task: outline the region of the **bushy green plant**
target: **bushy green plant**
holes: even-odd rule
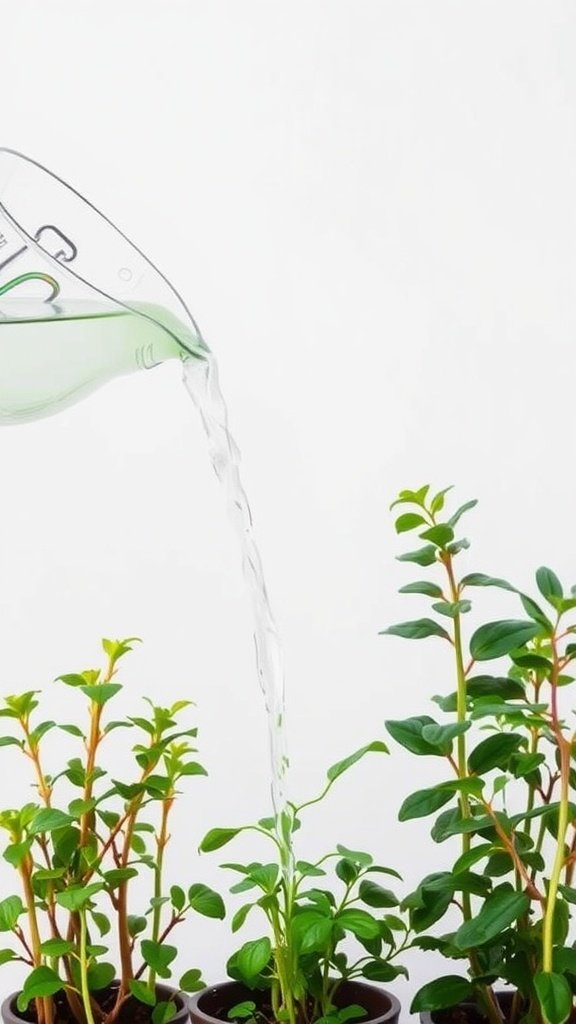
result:
[[[167,939],[191,909],[210,917],[224,917],[222,897],[201,883],[165,890],[164,869],[171,811],[184,779],[207,773],[194,757],[197,728],[178,724],[177,719],[191,702],[183,699],[166,708],[148,701],[145,711],[113,720],[108,718],[109,706],[123,686],[117,681],[117,662],[133,648],[134,638],[121,641],[104,640],[105,669],[62,675],[57,682],[70,688],[70,704],[81,698],[86,711],[85,726],[38,718],[39,705],[51,703],[49,696],[33,690],[4,698],[0,716],[12,730],[0,738],[0,746],[18,747],[32,775],[37,797],[23,807],[0,811],[0,827],[9,838],[2,855],[19,876],[19,892],[0,901],[0,931],[12,936],[11,946],[0,950],[0,963],[22,961],[29,969],[16,1005],[24,1013],[32,1000],[38,1024],[54,1024],[58,1002],[65,999],[70,1016],[80,1024],[112,1024],[132,997],[149,1007],[153,1024],[166,1024],[175,1013],[174,1000],[157,999],[157,979],[169,979],[177,950]],[[79,754],[51,769],[45,758],[45,737],[53,730],[61,730],[78,741]],[[130,730],[133,769],[129,778],[119,778],[111,766],[110,735],[117,730]],[[149,885],[149,896],[137,910],[132,905],[132,885],[140,875]],[[191,967],[180,979],[180,989],[191,992],[203,986],[200,970]],[[107,935],[114,932],[119,951],[119,965],[108,955]],[[119,986],[109,988],[116,977]]]
[[[524,594],[504,579],[473,571],[459,577],[454,563],[469,542],[459,536],[460,519],[477,503],[471,500],[449,515],[445,510],[446,490],[432,496],[428,487],[401,492],[393,507],[402,507],[395,524],[398,534],[416,532],[423,545],[400,556],[400,560],[431,570],[433,574],[402,586],[401,593],[427,598],[431,614],[389,627],[382,632],[409,639],[435,638],[445,645],[453,680],[446,693],[432,698],[445,717],[441,720],[426,713],[400,721],[387,721],[388,734],[412,754],[438,762],[445,770],[445,779],[406,797],[399,813],[400,821],[436,815],[430,835],[437,844],[459,836],[460,853],[447,870],[427,875],[405,901],[420,948],[438,951],[452,961],[468,961],[468,979],[452,972],[424,986],[415,997],[412,1010],[438,1010],[474,997],[492,1024],[500,1024],[502,1013],[493,988],[501,980],[515,988],[509,1020],[563,1024],[571,1015],[576,989],[576,951],[569,936],[571,908],[576,902],[576,889],[571,885],[576,861],[575,744],[573,712],[562,712],[561,703],[569,709],[570,666],[576,657],[576,587],[565,592],[555,572],[543,567],[536,572],[537,598]],[[505,590],[512,596],[521,616],[493,620],[465,628],[472,611],[471,596],[478,587]],[[452,909],[461,919],[448,933],[429,935],[429,930]]]
[[[218,850],[244,832],[257,832],[273,851],[271,862],[229,863],[222,865],[242,876],[230,891],[234,893],[250,892],[252,898],[238,909],[232,920],[232,931],[238,931],[255,908],[264,915],[268,927],[265,936],[244,943],[228,960],[228,974],[251,990],[267,993],[272,1020],[292,1024],[339,1024],[366,1015],[361,1005],[339,1005],[338,992],[343,982],[355,979],[388,982],[407,971],[395,962],[409,942],[405,918],[397,913],[399,901],[394,892],[375,881],[379,874],[401,878],[394,869],[376,864],[370,854],[340,845],[316,860],[294,859],[295,835],[300,828],[302,812],[324,800],[336,780],[369,752],[388,752],[384,742],[374,741],[328,769],[326,783],[319,795],[301,804],[289,803],[280,820],[268,817],[253,825],[210,830],[199,847],[204,852]],[[229,1010],[230,1019],[255,1021],[265,1017],[261,999],[248,999]],[[357,948],[352,958],[343,948],[345,938],[355,940]]]

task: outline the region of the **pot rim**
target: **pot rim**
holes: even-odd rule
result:
[[[400,1000],[389,990],[374,983],[361,980],[351,979],[347,982],[343,981],[343,985],[350,984],[362,989],[375,991],[387,998],[389,1006],[385,1012],[368,1018],[362,1024],[380,1024],[399,1017],[401,1010]],[[199,1007],[199,1001],[208,993],[214,993],[241,985],[239,981],[229,980],[213,985],[209,985],[189,997],[189,1005],[190,1013],[206,1023],[211,1022],[222,1024],[220,1018],[214,1017],[207,1013]]]
[[[158,983],[155,990],[163,995],[169,995],[177,1003],[177,1011],[172,1020],[178,1024],[178,1021],[188,1020],[190,1009],[190,1000],[188,994],[169,985]],[[0,1004],[0,1019],[4,1022],[15,1020],[28,1024],[28,1019],[16,1008],[16,1001],[22,990],[18,989],[5,997]],[[107,988],[112,989],[117,988],[120,980],[114,979]]]

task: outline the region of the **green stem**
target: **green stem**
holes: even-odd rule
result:
[[[152,931],[152,941],[158,942],[160,934],[161,912],[162,882],[163,873],[164,853],[168,840],[168,818],[174,797],[171,795],[163,800],[160,832],[157,838],[157,854],[154,875],[154,893],[155,903],[153,912]],[[151,966],[149,974],[148,986],[151,992],[155,992],[156,980],[156,971]]]
[[[565,842],[569,821],[569,797],[571,742],[567,741],[562,731],[558,710],[558,688],[559,666],[555,638],[552,642],[553,664],[550,680],[552,690],[550,703],[553,728],[560,756],[560,790],[558,828],[555,855],[550,878],[543,924],[542,943],[542,970],[549,974],[553,969],[553,934],[555,911],[560,877],[565,861]]]
[[[79,912],[80,920],[80,962],[81,988],[82,1000],[86,1016],[87,1024],[95,1024],[93,1015],[88,982],[87,945],[87,936],[86,911],[83,907]]]
[[[457,723],[464,723],[467,719],[467,696],[466,673],[464,661],[460,613],[456,613],[454,620],[454,631],[453,640],[457,682]],[[488,985],[482,984],[477,987],[478,997],[482,1007],[491,1024],[502,1024],[502,1016],[499,1006],[492,990]],[[466,733],[462,733],[457,738],[457,756],[458,778],[463,779],[468,777]],[[455,579],[451,555],[446,554],[443,559],[449,582],[451,603],[456,603],[460,596],[460,589]],[[470,805],[467,794],[462,791],[459,795],[460,810],[463,818],[468,820],[471,816]],[[470,894],[465,891],[462,895],[462,910],[464,921],[471,920],[472,914]],[[477,955],[474,950],[470,950],[468,957],[472,974],[477,977],[481,972]],[[471,847],[471,835],[463,832],[461,844],[462,854],[467,853]]]
[[[288,1013],[289,1024],[296,1024],[297,1017],[289,971],[287,974],[287,955],[288,951],[277,907],[270,907],[269,919],[273,929],[275,948],[274,957],[281,994],[282,1009]],[[286,920],[291,921],[290,907],[286,905]],[[287,902],[290,894],[286,894]]]

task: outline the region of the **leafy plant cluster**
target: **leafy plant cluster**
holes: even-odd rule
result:
[[[255,908],[266,918],[267,930],[262,937],[244,943],[228,961],[228,974],[256,993],[267,993],[273,1020],[290,1024],[341,1024],[366,1015],[364,1007],[338,999],[342,983],[356,978],[387,983],[407,971],[395,961],[408,945],[408,931],[404,918],[398,914],[399,899],[394,892],[379,883],[378,876],[400,877],[394,869],[374,863],[372,855],[340,845],[313,862],[294,858],[295,835],[300,828],[302,812],[323,800],[341,775],[370,752],[388,753],[383,741],[373,741],[330,768],[321,794],[301,804],[289,803],[279,823],[273,818],[265,818],[251,826],[212,829],[199,846],[204,853],[219,849],[243,832],[257,832],[271,849],[272,859],[267,862],[227,863],[222,866],[241,876],[230,892],[251,894],[248,902],[239,907],[232,920],[232,931],[237,932]],[[252,1021],[266,1018],[257,999],[249,999],[229,1009],[230,1019]],[[342,948],[345,939],[354,940],[357,948],[353,957]]]
[[[505,981],[515,990],[508,1021],[562,1024],[570,1017],[576,992],[576,951],[570,938],[571,907],[576,903],[573,881],[576,862],[576,738],[572,714],[563,713],[564,695],[575,682],[570,670],[576,657],[576,586],[566,591],[553,570],[543,567],[536,572],[537,596],[526,595],[504,579],[477,572],[458,575],[456,562],[469,542],[459,534],[461,518],[477,503],[470,500],[450,515],[445,512],[446,489],[432,496],[428,487],[402,492],[393,506],[401,506],[395,529],[400,535],[416,532],[422,544],[399,558],[432,572],[402,587],[400,592],[428,600],[431,614],[389,627],[382,632],[413,640],[435,638],[444,643],[453,678],[449,693],[433,698],[443,718],[424,714],[385,724],[390,737],[416,756],[438,764],[441,782],[407,796],[399,812],[400,821],[434,816],[431,837],[438,844],[458,836],[459,853],[449,870],[428,874],[404,901],[419,948],[438,951],[450,960],[468,962],[468,978],[451,973],[424,986],[415,997],[412,1010],[438,1010],[474,998],[491,1024],[501,1024],[502,1014],[494,986]],[[503,590],[513,595],[520,615],[466,628],[476,588]],[[444,934],[429,930],[455,909],[460,921]]]
[[[117,680],[117,662],[131,650],[136,638],[119,641],[104,640],[105,668],[60,676],[58,682],[70,688],[71,698],[80,697],[85,705],[84,725],[38,719],[38,690],[4,698],[0,715],[12,729],[0,739],[0,745],[18,748],[33,777],[36,798],[21,808],[0,811],[0,827],[8,838],[3,855],[18,876],[19,892],[0,901],[0,930],[13,941],[0,952],[0,964],[19,959],[30,969],[16,1004],[23,1013],[33,999],[38,1024],[53,1024],[63,1005],[68,1018],[82,1024],[113,1024],[130,998],[147,1005],[154,1024],[166,1024],[177,1011],[173,999],[158,998],[157,981],[171,978],[171,966],[178,951],[168,940],[173,930],[191,910],[215,919],[225,917],[222,897],[201,883],[165,890],[165,864],[171,812],[184,780],[207,772],[195,758],[197,728],[179,725],[179,716],[191,703],[181,699],[167,708],[148,702],[147,712],[109,720],[109,706],[123,687]],[[120,729],[134,732],[132,773],[129,778],[111,778],[105,767],[110,733]],[[57,774],[49,774],[45,760],[45,736],[56,728],[75,737],[80,751]],[[144,908],[132,907],[132,885],[139,875],[146,879],[150,896]],[[200,969],[190,968],[180,979],[180,990],[194,991],[203,987]],[[120,965],[111,962],[107,942],[115,933]]]

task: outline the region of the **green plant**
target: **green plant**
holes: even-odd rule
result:
[[[0,716],[14,727],[10,734],[0,737],[0,746],[18,748],[33,774],[38,799],[20,808],[0,811],[0,826],[9,836],[3,857],[18,873],[21,891],[0,901],[0,930],[13,936],[12,948],[0,949],[0,964],[19,959],[30,968],[16,1005],[22,1013],[33,1000],[38,1024],[54,1024],[59,1003],[66,1000],[68,1016],[80,1024],[113,1024],[130,997],[148,1006],[154,1024],[166,1024],[176,1011],[173,1000],[157,999],[156,979],[168,979],[178,950],[166,940],[191,909],[211,917],[224,917],[224,903],[219,895],[198,882],[185,890],[176,884],[165,892],[165,853],[169,838],[169,819],[183,779],[207,773],[194,758],[197,729],[178,725],[176,719],[192,702],[181,699],[167,708],[148,702],[147,712],[108,721],[109,704],[123,688],[116,678],[118,661],[133,648],[134,638],[121,641],[103,640],[106,668],[61,676],[58,680],[86,703],[87,726],[37,719],[38,690],[4,698]],[[128,729],[139,734],[132,748],[134,766],[129,779],[114,778],[109,769],[111,734]],[[73,736],[81,751],[57,769],[48,771],[45,755],[45,737],[55,728]],[[142,913],[131,910],[132,881],[143,874],[148,882],[150,895]],[[193,967],[180,978],[180,989],[191,992],[202,987],[201,972]],[[106,935],[114,930],[119,951],[119,969],[107,957]],[[117,989],[110,985],[118,977]]]
[[[440,1009],[474,997],[492,1024],[499,1024],[503,1016],[492,986],[500,979],[515,987],[509,1019],[562,1024],[570,1017],[576,988],[576,951],[569,939],[570,908],[576,901],[572,880],[576,860],[575,735],[561,708],[573,679],[568,670],[576,655],[576,587],[566,594],[553,571],[543,567],[536,572],[537,601],[501,578],[474,572],[458,577],[454,561],[469,544],[455,533],[463,515],[477,504],[470,500],[449,516],[443,511],[447,489],[432,496],[428,487],[402,492],[392,506],[403,506],[395,527],[400,534],[416,531],[424,545],[401,555],[399,560],[435,570],[435,579],[417,579],[400,590],[430,600],[432,615],[391,626],[382,632],[410,639],[439,638],[450,654],[455,689],[433,699],[449,720],[441,722],[426,714],[386,723],[389,735],[414,755],[443,761],[449,778],[408,796],[400,808],[400,821],[438,814],[430,834],[437,843],[459,836],[460,852],[450,870],[428,875],[405,901],[418,947],[439,950],[446,958],[468,961],[469,979],[451,974],[425,985],[415,997],[412,1010]],[[469,596],[480,587],[507,591],[522,608],[522,618],[499,619],[464,629],[473,605]],[[459,918],[450,932],[436,937],[426,934],[453,907]],[[483,739],[478,737],[478,729],[489,732]],[[495,661],[492,675],[485,668]]]
[[[376,740],[329,768],[325,785],[319,795],[299,805],[289,803],[280,821],[268,817],[250,826],[210,830],[199,847],[203,853],[219,849],[243,832],[256,832],[274,848],[272,862],[230,863],[221,866],[239,873],[242,879],[230,889],[232,893],[252,892],[252,899],[239,908],[232,919],[232,931],[239,930],[254,907],[260,909],[269,925],[265,936],[245,943],[228,961],[228,974],[252,990],[267,992],[273,1020],[293,1024],[340,1024],[365,1014],[364,1008],[354,1005],[337,1008],[337,992],[343,981],[360,978],[388,982],[406,970],[393,962],[407,945],[407,929],[403,918],[390,911],[398,907],[398,900],[392,891],[378,884],[373,877],[382,874],[401,878],[393,869],[377,865],[369,854],[341,846],[313,861],[294,859],[294,836],[300,827],[302,811],[324,800],[336,780],[369,752],[388,752],[385,744]],[[264,1013],[255,1000],[246,1000],[229,1011],[230,1019],[264,1020]],[[361,954],[350,960],[341,947],[345,937],[353,937],[361,947]],[[330,881],[327,869],[333,865],[335,877]]]

